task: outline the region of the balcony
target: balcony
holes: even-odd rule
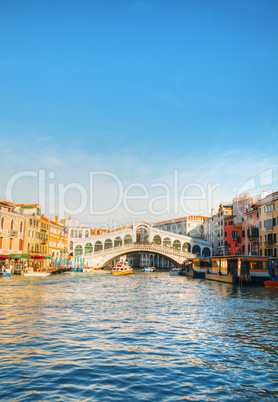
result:
[[[274,240],[269,240],[265,241],[265,246],[268,247],[273,247],[275,243],[274,244]]]
[[[17,237],[18,235],[18,231],[16,230],[9,230],[8,233],[9,236],[12,237]]]
[[[247,236],[249,240],[257,240],[259,237],[259,229],[255,229],[255,230],[250,231],[252,232],[247,232]]]

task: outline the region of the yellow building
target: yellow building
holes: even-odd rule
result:
[[[278,235],[278,192],[275,192],[261,199],[258,204],[259,232],[259,248],[261,256],[269,256],[278,257],[278,247],[277,243]]]
[[[49,230],[48,255],[51,259],[51,265],[54,266],[61,265],[65,265],[67,260],[68,252],[68,232],[64,225],[58,224],[58,216],[55,216],[55,221],[49,219],[45,217],[40,218],[49,225]]]
[[[9,258],[12,263],[13,267],[17,263],[22,263],[23,251],[23,243],[24,229],[25,217],[19,214],[16,210],[16,205],[8,201],[0,202],[0,265],[8,264]]]
[[[49,226],[50,225],[42,221],[41,208],[40,204],[17,204],[17,208],[20,214],[25,216],[25,224],[23,242],[23,253],[29,255],[31,260],[31,266],[36,266],[44,269],[47,265],[45,260],[47,259],[48,255]]]

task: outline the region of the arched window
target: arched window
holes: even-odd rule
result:
[[[74,231],[72,229],[70,232],[70,237],[73,238],[74,236]]]
[[[2,217],[1,220],[1,229],[4,229],[4,217]]]
[[[104,245],[104,249],[112,248],[113,246],[112,240],[110,239],[106,239]]]
[[[122,246],[122,240],[119,236],[115,238],[114,243],[114,247]]]
[[[190,243],[184,243],[182,249],[184,252],[190,252],[191,248]]]
[[[20,225],[20,231],[22,234],[23,228],[23,223],[21,220]]]
[[[101,241],[97,241],[95,244],[95,252],[103,249],[103,245]]]
[[[199,245],[194,245],[192,249],[192,253],[200,256],[201,250]]]
[[[179,240],[175,240],[173,243],[173,248],[179,250],[181,249],[181,244]]]
[[[128,234],[126,236],[125,234],[124,240],[124,244],[131,244],[132,242],[132,236]]]
[[[78,236],[78,232],[79,231],[75,230],[75,238],[79,237]]]
[[[73,241],[70,241],[70,250],[73,250]]]
[[[161,237],[159,235],[156,235],[155,237],[154,235],[153,242],[155,244],[161,245]]]
[[[22,250],[23,248],[23,241],[21,238],[19,241],[19,250]]]
[[[170,238],[167,237],[163,239],[163,246],[167,247],[171,247],[171,242]]]
[[[83,249],[81,245],[77,245],[75,248],[74,253],[75,256],[82,255],[83,253]]]
[[[12,218],[10,228],[12,231],[14,227],[14,221]]]
[[[86,230],[85,235],[86,238],[90,237],[89,236],[89,232],[90,231]]]
[[[82,238],[82,230],[79,230],[79,238]]]
[[[85,246],[85,254],[92,253],[93,251],[93,247],[91,243],[87,243]]]
[[[210,257],[211,253],[210,254],[210,249],[207,247],[205,247],[202,252],[202,256],[205,257]]]

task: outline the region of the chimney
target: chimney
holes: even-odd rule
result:
[[[56,214],[55,219],[55,223],[58,224],[58,216]]]
[[[213,207],[211,210],[211,216],[214,216],[215,214],[215,209]]]

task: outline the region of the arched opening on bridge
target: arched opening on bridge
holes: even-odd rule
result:
[[[184,243],[182,249],[182,251],[186,252],[190,252],[191,248],[190,244],[188,243]]]
[[[124,244],[131,244],[132,242],[132,236],[128,234],[126,236],[125,234],[124,240]]]
[[[202,252],[202,256],[205,257],[210,257],[211,253],[210,254],[210,249],[207,247],[205,247]]]
[[[175,240],[173,243],[173,248],[179,250],[181,250],[181,244],[179,240]]]
[[[155,235],[157,236],[154,236],[153,241],[154,244],[161,245],[161,237],[159,235]]]
[[[95,244],[94,252],[95,250],[95,252],[103,249],[103,245],[101,241],[97,241]]]
[[[85,246],[85,254],[87,254],[93,252],[93,247],[91,243],[87,243]]]
[[[117,236],[114,241],[114,247],[122,246],[122,241],[121,237]]]
[[[167,247],[171,247],[171,241],[169,237],[167,237],[163,239],[163,246]]]
[[[113,244],[111,239],[106,239],[104,245],[104,249],[108,249],[113,247]]]
[[[74,256],[75,255],[82,255],[83,253],[83,247],[81,245],[77,245],[75,248]]]
[[[192,249],[192,253],[200,256],[201,252],[200,246],[198,245],[194,245]]]
[[[136,242],[139,243],[148,243],[149,241],[149,233],[148,229],[144,226],[140,226],[137,228],[136,235]]]

